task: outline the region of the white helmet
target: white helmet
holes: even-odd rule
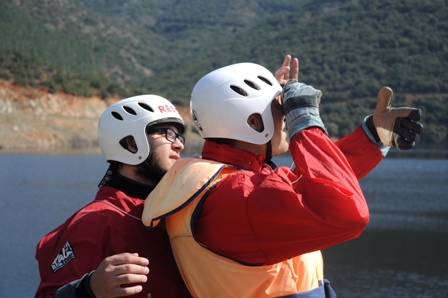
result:
[[[179,128],[179,133],[183,133],[185,128],[183,120],[171,102],[164,98],[156,95],[140,95],[121,100],[113,104],[106,109],[99,120],[98,131],[98,140],[100,148],[107,161],[116,161],[128,164],[135,165],[139,164],[145,161],[150,154],[151,150],[146,134],[146,127],[156,125],[162,123],[171,123]],[[135,154],[122,147],[119,141],[128,136],[132,136],[135,140],[138,150]]]
[[[262,66],[251,63],[238,63],[218,69],[202,77],[195,86],[192,92],[190,104],[190,111],[198,131],[203,138],[222,138],[238,140],[260,145],[265,144],[272,139],[274,126],[271,108],[271,103],[283,90],[271,72]],[[255,113],[260,114],[264,124],[264,130],[259,132],[250,127],[247,123],[248,116]]]

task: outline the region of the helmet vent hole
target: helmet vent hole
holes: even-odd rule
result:
[[[273,86],[273,84],[267,79],[261,76],[258,76],[258,78],[267,84],[271,86]]]
[[[146,110],[151,111],[149,112],[154,112],[154,110],[148,105],[144,103],[140,103],[139,101],[138,105],[139,103],[139,106]]]
[[[111,112],[111,113],[113,117],[119,120],[123,120],[122,116],[118,113],[114,111]]]
[[[245,97],[249,96],[248,95],[244,90],[239,87],[232,85],[229,87],[235,92]]]
[[[127,106],[123,106],[123,109],[130,114],[135,115],[137,115],[137,113],[131,108]]]
[[[250,87],[256,90],[260,90],[261,89],[258,85],[253,82],[248,80],[244,80],[245,83]]]

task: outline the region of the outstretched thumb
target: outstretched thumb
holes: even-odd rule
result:
[[[387,87],[383,87],[379,90],[377,100],[377,104],[375,112],[380,113],[385,113],[390,107],[390,103],[392,98],[393,92],[391,88]]]

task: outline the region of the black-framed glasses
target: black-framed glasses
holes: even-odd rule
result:
[[[157,128],[149,130],[145,133],[150,134],[159,132],[163,132],[165,135],[166,139],[172,143],[175,143],[177,138],[184,146],[185,144],[185,138],[180,134],[179,134],[172,129],[170,128]]]

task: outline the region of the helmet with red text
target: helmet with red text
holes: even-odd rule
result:
[[[223,138],[243,141],[255,144],[265,144],[271,140],[274,132],[274,124],[271,109],[271,103],[281,93],[282,89],[272,73],[263,66],[252,63],[238,63],[218,69],[207,74],[198,81],[192,92],[190,104],[190,111],[198,131],[203,138]],[[248,117],[257,112],[263,120],[264,130],[260,132],[255,130],[247,123]]]
[[[150,154],[151,148],[146,135],[147,127],[158,125],[162,123],[174,124],[182,135],[185,129],[184,121],[172,103],[165,98],[155,95],[140,95],[121,100],[111,105],[105,110],[100,118],[98,126],[98,142],[101,150],[107,161],[116,161],[132,165],[137,165],[145,161]],[[133,153],[123,147],[119,142],[126,137],[131,136],[134,138],[138,151]]]

